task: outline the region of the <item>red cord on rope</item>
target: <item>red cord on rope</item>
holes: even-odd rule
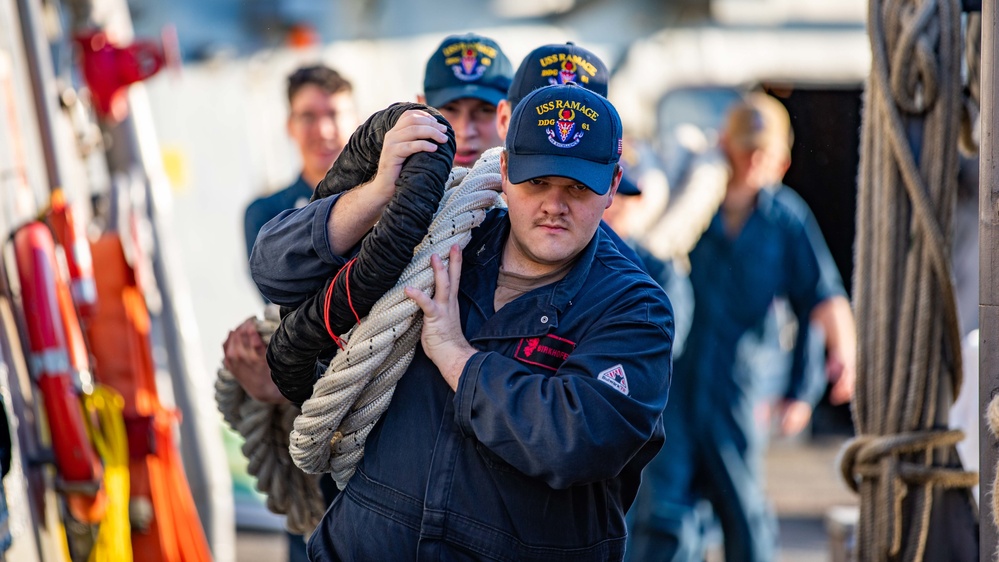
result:
[[[354,257],[345,264],[337,273],[333,280],[330,284],[325,296],[324,303],[324,312],[323,310],[325,325],[328,333],[341,351],[344,347],[342,340],[333,331],[330,325],[329,314],[329,310],[332,297],[332,292],[341,273],[344,273],[346,277],[346,284],[348,301],[351,311],[354,315],[358,324],[360,321],[359,317],[353,306],[350,295],[349,280],[349,273],[352,266],[358,257]]]

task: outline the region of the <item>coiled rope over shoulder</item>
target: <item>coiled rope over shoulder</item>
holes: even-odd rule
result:
[[[329,356],[336,340],[334,336],[348,330],[370,311],[373,304],[395,284],[403,270],[411,261],[414,249],[426,233],[440,202],[450,172],[455,151],[454,132],[436,109],[419,104],[399,103],[375,113],[353,133],[345,149],[314,193],[314,199],[327,197],[366,183],[375,176],[385,135],[406,111],[416,109],[426,111],[447,127],[448,142],[438,145],[436,152],[419,152],[406,159],[396,184],[396,191],[375,227],[362,241],[359,253],[339,274],[332,276],[321,290],[283,318],[267,349],[267,358],[274,380],[285,395],[294,402],[301,402],[310,396],[315,376],[315,363],[318,356]]]
[[[266,495],[269,510],[287,515],[286,526],[292,533],[309,534],[317,526],[326,508],[314,473],[331,471],[342,488],[363,454],[364,438],[388,406],[396,383],[412,359],[422,326],[418,307],[404,296],[402,289],[408,285],[432,292],[433,276],[428,260],[434,252],[446,257],[451,244],[467,245],[473,228],[482,222],[488,209],[504,205],[498,193],[500,188],[499,161],[500,148],[486,152],[472,170],[457,167],[451,172],[441,206],[427,234],[396,286],[380,300],[350,335],[345,348],[336,355],[326,375],[315,385],[314,396],[304,403],[302,416],[295,406],[264,404],[249,398],[229,372],[219,370],[215,397],[226,421],[246,439],[242,449],[250,461],[247,471],[257,478],[257,488]],[[272,307],[257,327],[266,344],[278,327],[279,317]],[[289,433],[296,457],[293,462],[289,449]]]
[[[858,377],[853,413],[858,436],[843,449],[841,469],[848,484],[861,495],[857,543],[858,561],[922,560],[926,553],[936,490],[969,487],[977,483],[977,474],[960,470],[954,446],[962,432],[945,430],[949,406],[959,392],[962,370],[960,341],[949,253],[957,186],[957,150],[960,97],[960,14],[956,0],[872,0],[869,5],[868,23],[873,57],[871,74],[865,92],[861,140],[854,295],[858,324]],[[915,156],[907,135],[919,126],[921,134]],[[936,542],[952,546],[962,537],[941,537]],[[958,512],[947,516],[962,521]]]
[[[434,280],[430,258],[434,253],[446,258],[449,248],[457,243],[463,249],[471,238],[471,231],[483,221],[487,210],[503,204],[499,194],[501,183],[499,168],[501,148],[494,148],[484,153],[472,169],[456,168],[452,171],[441,206],[425,238],[415,250],[411,263],[403,272],[397,284],[373,306],[369,315],[344,337],[348,344],[336,354],[324,376],[314,385],[312,396],[302,404],[302,414],[295,420],[290,449],[292,458],[301,469],[311,473],[330,472],[340,488],[345,486],[362,456],[365,438],[388,406],[397,383],[412,359],[422,326],[422,314],[416,303],[405,296],[403,290],[407,285],[432,293]]]

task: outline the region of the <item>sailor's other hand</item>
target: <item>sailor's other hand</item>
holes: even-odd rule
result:
[[[389,196],[394,193],[395,183],[401,172],[402,165],[408,157],[419,152],[435,152],[439,143],[445,143],[448,139],[446,133],[447,127],[425,110],[410,110],[403,113],[392,128],[385,134],[377,172],[373,182]]]
[[[812,411],[812,407],[807,401],[786,399],[780,402],[777,406],[779,428],[781,435],[788,436],[795,436],[807,427],[811,417]]]
[[[457,390],[458,382],[467,360],[477,352],[466,339],[461,329],[459,307],[457,297],[461,269],[462,257],[460,248],[455,244],[449,251],[449,263],[446,267],[442,259],[436,254],[431,257],[431,265],[434,271],[435,289],[433,298],[417,288],[405,287],[405,293],[423,310],[424,318],[421,339],[425,354],[433,361],[452,390]]]
[[[234,377],[249,396],[260,402],[277,404],[287,402],[273,381],[266,359],[266,347],[257,330],[255,319],[251,317],[238,326],[235,330],[230,331],[223,345],[223,365]]]
[[[829,393],[829,400],[832,405],[839,405],[847,403],[853,398],[856,382],[856,373],[855,358],[847,359],[840,356],[842,355],[831,350],[827,354],[826,372],[831,385]]]

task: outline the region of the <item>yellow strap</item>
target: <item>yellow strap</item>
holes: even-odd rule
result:
[[[124,399],[118,392],[108,386],[96,385],[92,393],[83,397],[88,434],[104,464],[104,488],[108,497],[108,507],[104,518],[101,522],[96,542],[87,562],[132,562],[131,534],[129,516],[129,499],[130,491],[128,445],[123,415]]]

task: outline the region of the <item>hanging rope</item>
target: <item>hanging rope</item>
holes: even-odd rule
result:
[[[873,57],[871,74],[865,92],[861,143],[854,294],[858,325],[858,377],[853,413],[858,436],[844,448],[841,467],[846,481],[861,497],[857,550],[858,561],[923,560],[935,488],[970,487],[977,483],[977,475],[956,469],[954,444],[961,439],[961,432],[945,430],[949,406],[961,387],[961,350],[949,254],[957,186],[958,115],[960,107],[960,14],[956,0],[871,0],[868,21]],[[910,147],[910,135],[918,141],[915,155]]]
[[[286,515],[286,527],[290,532],[308,536],[318,524],[326,509],[317,476],[304,473],[295,466],[288,453],[288,438],[299,409],[290,404],[275,405],[259,402],[248,396],[231,373],[220,368],[215,387],[218,407],[227,423],[245,439],[242,451],[249,461],[247,472],[255,477],[257,489],[267,497],[267,507],[271,512]],[[266,345],[280,323],[276,307],[267,307],[264,320],[257,320],[257,329]]]
[[[982,16],[981,12],[967,13],[965,27],[965,60],[967,75],[967,81],[961,115],[960,148],[968,155],[978,154],[979,144],[979,135],[976,125],[979,121],[981,94],[981,58]]]
[[[452,245],[457,244],[464,249],[471,237],[471,230],[482,222],[488,209],[503,204],[499,196],[500,185],[499,162],[502,148],[493,148],[483,154],[472,169],[455,168],[448,180],[441,206],[424,240],[416,247],[411,263],[403,272],[397,284],[376,303],[367,317],[341,338],[348,343],[334,357],[326,373],[314,386],[312,396],[302,404],[302,413],[295,421],[291,439],[291,456],[301,469],[310,473],[331,472],[339,487],[343,489],[363,455],[363,448],[367,435],[387,408],[396,385],[412,359],[422,326],[422,317],[418,306],[403,293],[407,285],[432,293],[435,281],[429,259],[434,253],[446,258]]]

